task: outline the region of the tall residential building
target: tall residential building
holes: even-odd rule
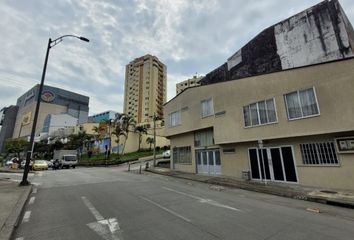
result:
[[[163,105],[166,101],[166,94],[167,72],[166,66],[156,57],[148,54],[144,56],[137,58],[126,65],[125,84],[124,109],[124,113],[133,116],[137,123],[139,123],[151,121],[151,117],[155,112],[157,117],[163,118]]]
[[[176,84],[176,93],[177,95],[181,92],[185,90],[187,88],[197,86],[201,85],[200,84],[200,80],[204,77],[202,76],[197,76],[195,75],[191,78]]]

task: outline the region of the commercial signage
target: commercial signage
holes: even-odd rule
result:
[[[22,123],[20,124],[25,125],[30,124],[31,120],[31,118],[32,112],[30,112],[26,113],[25,115],[23,115],[22,119]]]
[[[42,92],[41,99],[41,100],[48,103],[52,102],[55,98],[55,94],[51,91],[47,90],[45,90]]]
[[[347,137],[343,138],[339,138],[335,139],[336,141],[337,149],[339,153],[354,153],[354,137]]]

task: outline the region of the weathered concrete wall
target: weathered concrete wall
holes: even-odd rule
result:
[[[209,73],[205,78],[200,81],[202,85],[254,76],[299,67],[348,58],[354,56],[354,32],[353,28],[337,0],[330,1],[326,0],[308,9],[264,30],[228,59],[226,63]]]

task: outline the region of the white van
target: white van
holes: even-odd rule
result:
[[[75,150],[55,150],[54,152],[53,161],[58,160],[60,164],[61,168],[71,168],[69,167],[75,168],[78,162],[77,157],[77,151]]]

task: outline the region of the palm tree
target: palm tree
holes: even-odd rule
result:
[[[146,143],[149,144],[150,147],[149,148],[150,152],[151,150],[151,146],[154,142],[154,138],[149,137],[146,139]]]
[[[122,151],[124,154],[124,150],[126,142],[127,141],[130,129],[134,129],[136,124],[136,123],[133,117],[129,115],[125,114],[122,114],[120,117],[119,121],[121,125],[121,127],[126,134],[125,141],[123,145],[123,151]]]
[[[138,151],[140,151],[140,149],[142,138],[142,134],[147,134],[147,128],[143,126],[136,126],[134,130],[134,132],[138,133],[139,137],[139,144]]]
[[[91,140],[92,136],[85,133],[87,132],[84,131],[81,132],[81,131],[77,133],[79,134],[73,134],[69,136],[70,141],[69,142],[68,144],[69,148],[74,148],[78,150],[79,152],[79,157],[81,158],[82,153],[85,142],[86,143]]]
[[[112,134],[116,136],[116,138],[115,142],[117,143],[118,147],[118,159],[119,157],[119,149],[120,137],[123,136],[126,138],[127,138],[127,134],[122,127],[122,126],[121,122],[115,122],[115,126],[113,131]]]

